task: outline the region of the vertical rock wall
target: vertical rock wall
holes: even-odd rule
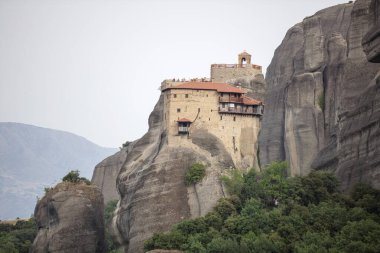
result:
[[[232,159],[219,139],[205,129],[199,129],[197,133],[193,134],[190,140],[192,144],[187,147],[168,146],[168,138],[164,129],[163,110],[163,95],[159,100],[149,118],[149,130],[143,137],[134,143],[133,147],[128,154],[117,179],[117,185],[120,195],[120,199],[114,224],[118,233],[118,238],[125,248],[126,252],[138,253],[143,252],[143,242],[156,232],[168,231],[172,225],[182,220],[203,215],[210,211],[218,199],[224,196],[223,186],[220,181],[220,177],[223,168],[234,166]],[[206,164],[206,177],[199,183],[194,186],[185,186],[184,177],[187,168],[196,162]]]
[[[97,165],[94,170],[91,182],[98,187],[101,191],[103,195],[104,202],[105,206],[109,201],[114,200],[118,200],[119,198],[118,191],[117,193],[116,179],[125,160],[130,149],[131,149],[132,145],[130,144],[129,146],[122,149],[118,152],[111,156],[105,159]]]
[[[320,11],[291,28],[287,33],[281,45],[277,48],[266,75],[267,91],[265,100],[266,108],[259,140],[261,165],[267,164],[275,160],[288,160],[292,175],[305,175],[312,169],[329,169],[335,172],[342,181],[342,189],[347,189],[355,182],[364,181],[380,188],[380,155],[379,116],[378,73],[380,68],[380,64],[368,63],[361,44],[363,37],[370,29],[373,18],[370,14],[374,5],[368,0],[359,0],[354,3],[337,5]]]

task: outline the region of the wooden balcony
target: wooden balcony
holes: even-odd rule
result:
[[[260,116],[264,114],[260,108],[250,108],[247,110],[242,109],[244,108],[239,108],[228,107],[224,108],[219,108],[219,113],[234,114],[251,115],[256,115]]]
[[[219,97],[219,102],[223,102],[228,103],[230,102],[235,103],[243,103],[243,98],[239,97]]]

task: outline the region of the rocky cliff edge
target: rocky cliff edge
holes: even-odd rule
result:
[[[320,11],[297,24],[289,30],[281,44],[276,50],[266,75],[267,88],[266,99],[266,112],[263,119],[259,142],[261,163],[265,165],[275,160],[288,160],[292,175],[307,175],[311,169],[326,169],[334,171],[342,182],[342,188],[347,190],[356,182],[362,181],[380,188],[380,65],[368,62],[361,43],[374,21],[372,14],[374,5],[368,0],[358,0],[352,3],[338,5]]]

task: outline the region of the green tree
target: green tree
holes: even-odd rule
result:
[[[378,203],[380,203],[380,191],[374,189],[369,186],[361,184],[355,186],[350,197],[339,192],[339,183],[332,173],[320,171],[313,171],[308,176],[287,178],[287,164],[283,162],[275,162],[268,166],[261,172],[251,170],[245,174],[236,173],[222,179],[231,193],[235,193],[231,197],[220,199],[212,211],[204,217],[184,221],[175,226],[169,233],[156,235],[146,241],[146,249],[178,249],[187,252],[225,252],[248,253],[252,252],[307,253],[315,252],[319,253],[358,252],[380,252],[380,213]]]
[[[338,251],[343,252],[359,252],[373,253],[380,252],[380,224],[370,219],[365,220],[350,222],[343,228],[337,237],[337,247]]]
[[[75,183],[84,182],[89,185],[91,183],[88,179],[84,177],[80,177],[80,175],[79,170],[71,170],[67,175],[62,178],[62,181],[66,182],[70,182]]]
[[[235,169],[231,171],[229,176],[222,176],[222,178],[221,178],[223,182],[226,186],[228,191],[231,195],[240,195],[244,184],[244,177],[243,175],[239,170]]]
[[[118,244],[114,239],[111,234],[110,230],[112,221],[113,214],[116,209],[118,201],[119,200],[111,200],[105,205],[104,214],[105,233],[105,237],[107,248],[106,252],[115,252],[117,249],[119,245]]]

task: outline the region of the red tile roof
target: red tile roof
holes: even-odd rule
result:
[[[262,105],[262,102],[258,100],[257,100],[247,97],[244,96],[243,99],[243,104],[248,105]]]
[[[225,83],[202,82],[188,82],[173,87],[169,87],[166,89],[182,89],[203,90],[214,90],[220,93],[238,93],[242,94],[247,93],[241,89]]]
[[[182,118],[182,119],[177,120],[177,122],[190,122],[191,124],[191,120],[190,120],[186,118]]]

